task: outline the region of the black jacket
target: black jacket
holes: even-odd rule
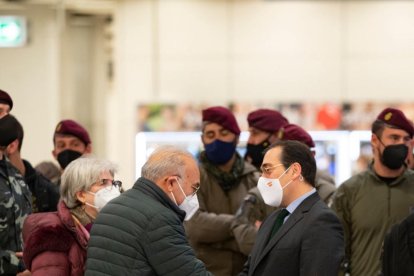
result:
[[[25,181],[29,187],[32,194],[32,207],[33,213],[42,212],[49,212],[57,210],[57,206],[60,196],[59,191],[59,187],[54,184],[45,177],[35,170],[29,162],[25,160],[23,160],[26,169],[25,176]]]
[[[414,213],[412,213],[399,224],[394,225],[390,232],[386,237],[384,242],[383,263],[383,276],[395,276],[414,275]]]
[[[287,219],[276,234],[270,240],[269,237],[276,219],[280,211],[276,211],[269,216],[263,223],[260,229],[254,246],[242,274],[251,276],[255,275],[266,276],[281,275],[285,276],[302,275],[325,275],[329,276],[338,274],[339,268],[344,255],[344,243],[342,226],[336,216],[320,199],[319,194],[315,193],[305,199],[294,211]]]
[[[152,182],[144,178],[139,178],[132,188],[110,202],[100,212],[92,228],[88,249],[86,271],[85,275],[170,275],[210,275],[201,261],[196,258],[194,252],[187,241],[182,223],[186,213],[181,211],[166,195],[159,187]]]

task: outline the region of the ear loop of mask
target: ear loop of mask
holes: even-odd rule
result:
[[[178,177],[176,180],[179,187],[185,198],[190,197],[186,195],[179,181],[178,182]]]
[[[95,205],[91,204],[86,201],[82,204],[84,204],[96,209],[97,211],[98,209]],[[96,216],[94,216],[90,214],[85,210],[87,209],[84,209],[84,211],[87,215],[88,216],[94,220],[96,219]],[[86,192],[95,196],[96,193],[90,192],[91,191],[86,191]]]
[[[280,184],[280,178],[289,170],[292,165],[290,165],[279,177],[278,179]],[[294,181],[292,180],[291,180],[286,184],[284,184],[286,185],[282,187],[282,191],[284,189]]]
[[[174,202],[178,207],[178,204],[172,191],[170,192],[171,194]],[[178,178],[175,179],[177,183],[180,187],[181,189],[181,187],[178,182]]]
[[[185,193],[180,184],[178,180],[178,178],[176,178],[176,181],[179,187],[179,188],[183,194],[185,198],[189,198],[188,197]],[[171,192],[170,192],[176,205],[178,206],[178,204],[173,193]]]

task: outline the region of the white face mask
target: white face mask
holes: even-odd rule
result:
[[[85,204],[95,208],[96,209],[97,209],[99,213],[105,205],[110,201],[120,195],[120,191],[117,187],[109,186],[111,187],[106,187],[101,189],[95,193],[89,191],[87,192],[94,195],[94,205],[85,202]]]
[[[279,207],[282,201],[283,195],[283,189],[287,187],[292,181],[288,182],[283,188],[281,185],[279,179],[288,171],[290,167],[284,171],[279,177],[279,178],[274,179],[262,177],[259,178],[257,186],[262,197],[264,201],[267,205],[275,207]]]
[[[197,194],[195,194],[188,196],[185,194],[181,186],[177,178],[177,181],[178,185],[185,198],[183,201],[180,205],[178,205],[172,192],[171,193],[174,200],[180,209],[186,212],[186,215],[184,220],[187,221],[191,219],[191,218],[196,212],[199,208],[199,204]]]

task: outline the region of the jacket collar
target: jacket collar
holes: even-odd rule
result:
[[[391,183],[390,182],[389,186],[394,186],[404,182],[404,181],[408,175],[412,175],[414,172],[411,170],[407,168],[406,168],[402,174],[398,177]],[[376,173],[373,166],[373,162],[368,166],[368,170],[367,168],[368,173],[378,181],[381,182],[383,182],[384,181],[380,179]]]
[[[143,193],[157,201],[177,214],[181,221],[185,221],[184,220],[186,214],[184,210],[179,209],[177,205],[166,195],[164,191],[160,188],[153,182],[143,177],[140,177],[135,183],[133,187],[133,189],[135,189]]]
[[[263,229],[263,236],[260,240],[257,248],[263,249],[259,254],[256,261],[252,262],[253,265],[252,270],[253,272],[257,266],[260,262],[271,250],[289,231],[293,227],[298,223],[313,206],[316,202],[320,201],[319,193],[313,193],[302,202],[289,217],[270,241],[269,239],[274,221],[280,212],[280,210],[274,213],[269,217],[270,223],[267,223],[266,228],[267,229]]]
[[[81,247],[85,249],[87,248],[88,239],[81,230],[77,228],[71,214],[69,209],[66,205],[63,200],[60,200],[57,207],[57,212],[60,219],[62,223],[65,227],[71,231],[76,238],[76,240]]]

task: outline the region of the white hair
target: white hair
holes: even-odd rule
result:
[[[175,146],[160,146],[154,151],[143,166],[141,170],[141,175],[145,178],[154,182],[158,180],[163,177],[171,175],[177,175],[181,177],[184,175],[185,171],[186,164],[185,159],[189,158],[190,159],[194,160],[193,156],[187,151],[182,149]]]
[[[99,159],[89,155],[87,156],[81,157],[71,162],[65,169],[62,175],[60,189],[61,199],[64,201],[68,208],[74,208],[81,203],[77,200],[76,193],[80,191],[86,191],[90,190],[91,186],[100,180],[100,174],[104,172],[109,172],[113,177],[116,171],[116,166],[111,162],[107,160]]]

